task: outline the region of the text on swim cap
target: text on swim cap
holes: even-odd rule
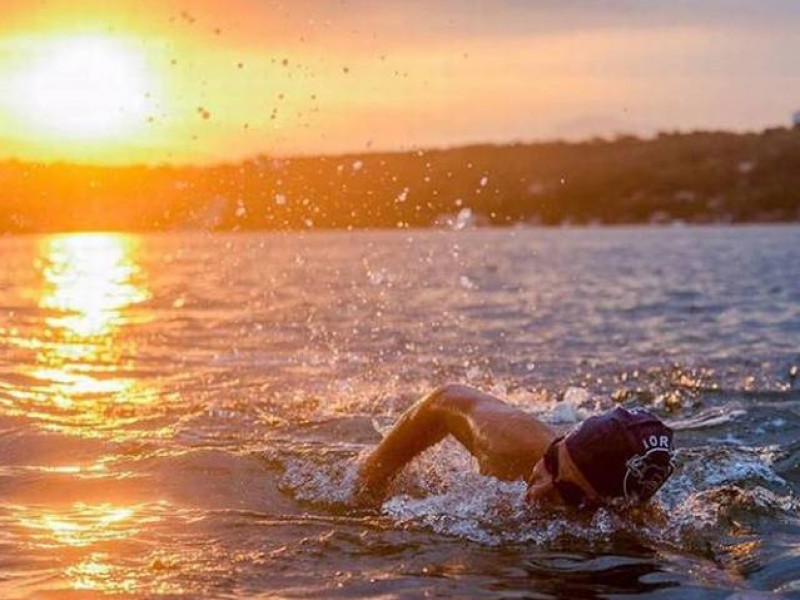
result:
[[[647,437],[642,440],[645,450],[650,450],[656,448],[661,448],[670,449],[670,444],[668,436],[660,436],[652,435]]]

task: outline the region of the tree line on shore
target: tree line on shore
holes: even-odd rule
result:
[[[226,230],[340,228],[374,228],[530,224],[588,224],[750,222],[800,221],[800,129],[776,128],[757,133],[704,132],[662,133],[648,140],[629,136],[572,143],[562,142],[469,146],[445,149],[290,158],[257,157],[243,162],[203,166],[102,166],[28,163],[10,160],[0,164],[0,231],[5,233],[92,230],[148,231],[193,229]]]

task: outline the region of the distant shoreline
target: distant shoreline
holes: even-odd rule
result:
[[[800,221],[800,129],[776,128],[757,133],[698,132],[663,133],[649,140],[625,135],[613,140],[470,146],[439,150],[290,158],[257,157],[237,163],[206,166],[131,166],[125,167],[28,163],[16,161],[0,162],[0,233],[25,233],[110,230],[131,232],[190,230],[216,231],[350,229],[463,228],[512,225],[573,226],[787,223]]]

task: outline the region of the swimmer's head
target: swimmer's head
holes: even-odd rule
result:
[[[641,409],[628,410],[618,407],[605,414],[589,418],[562,440],[573,463],[599,496],[603,498],[624,498],[630,502],[643,502],[653,496],[674,471],[673,432],[655,416]]]

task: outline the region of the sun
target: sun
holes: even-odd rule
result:
[[[154,77],[141,50],[131,41],[106,35],[84,35],[47,40],[42,43],[35,59],[12,83],[11,90],[15,111],[30,127],[53,137],[80,140],[104,140],[124,137],[144,127],[154,104]]]

